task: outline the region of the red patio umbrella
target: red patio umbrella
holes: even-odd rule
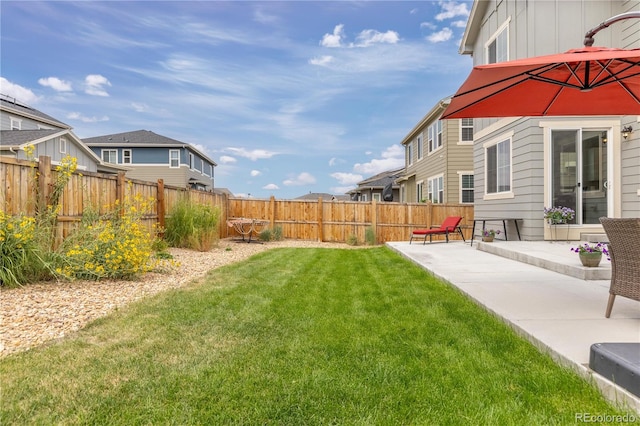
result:
[[[468,78],[453,97],[442,118],[447,119],[458,118],[524,116],[568,116],[617,115],[640,115],[640,48],[630,50],[600,47],[584,47],[563,53],[478,66],[474,67]]]

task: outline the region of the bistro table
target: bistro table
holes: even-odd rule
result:
[[[517,231],[518,239],[521,240],[520,232],[519,231],[518,222],[522,218],[474,218],[473,225],[471,240],[471,245],[472,247],[475,234],[476,224],[478,222],[482,222],[482,230],[484,233],[486,222],[502,222],[505,239],[505,241],[508,241],[507,234],[507,228],[506,223],[510,221],[514,223],[516,231]]]
[[[251,243],[253,233],[254,234],[258,234],[265,226],[269,224],[269,221],[265,220],[246,218],[236,218],[227,220],[227,225],[235,229],[242,237],[242,241],[247,241],[247,243]],[[248,240],[245,240],[245,237],[248,237]]]

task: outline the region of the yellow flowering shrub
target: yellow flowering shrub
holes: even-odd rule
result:
[[[0,210],[0,285],[15,286],[25,283],[29,276],[28,271],[32,266],[37,257],[38,246],[34,238],[36,226],[36,222],[35,218],[23,215],[13,216],[7,215],[4,211]]]
[[[151,200],[143,200],[137,196],[132,198],[128,196],[123,205],[116,204],[114,214],[81,222],[80,228],[66,238],[61,247],[63,262],[56,272],[68,278],[94,279],[109,278],[130,278],[157,269],[165,267],[171,262],[154,256],[154,243],[155,237],[146,229],[140,218],[149,211]]]

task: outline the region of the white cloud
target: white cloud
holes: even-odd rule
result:
[[[329,166],[331,167],[335,166],[339,164],[345,163],[345,160],[334,157],[332,157],[329,161]]]
[[[345,185],[354,185],[363,180],[363,176],[359,174],[349,173],[338,172],[330,174],[330,176],[336,179],[340,184]]]
[[[466,20],[456,20],[458,21],[453,21],[451,24],[451,26],[458,28],[466,28],[467,22]]]
[[[316,178],[311,175],[311,174],[306,172],[302,172],[297,176],[283,181],[283,184],[287,186],[300,186],[312,184],[316,184]]]
[[[239,148],[229,147],[224,150],[235,154],[242,157],[247,158],[253,161],[260,159],[267,159],[277,155],[277,152],[268,151],[263,149],[248,150],[244,148]]]
[[[331,187],[330,189],[333,194],[344,194],[351,190],[356,188],[356,186],[340,186],[336,187]]]
[[[101,75],[97,75],[87,75],[85,79],[85,93],[90,95],[108,97],[109,95],[106,90],[105,86],[111,86],[111,84],[107,78]]]
[[[256,177],[262,174],[259,170],[251,170],[250,175],[250,176],[255,177]]]
[[[313,65],[326,66],[331,63],[334,59],[332,56],[327,55],[323,55],[323,56],[313,58],[308,61],[309,64]]]
[[[321,40],[320,45],[327,47],[341,47],[341,40],[343,37],[343,33],[344,25],[340,24],[336,26],[332,34],[325,34]]]
[[[422,22],[420,25],[421,28],[425,28],[430,30],[434,30],[437,29],[437,25],[434,24],[429,22]]]
[[[441,21],[446,19],[450,19],[459,16],[469,16],[469,11],[466,3],[458,3],[454,1],[440,1],[440,5],[443,11],[436,15],[435,20]]]
[[[237,159],[233,157],[224,155],[222,155],[221,157],[220,155],[219,162],[222,164],[229,164],[236,163],[237,161]]]
[[[72,86],[70,82],[64,81],[56,77],[49,77],[45,78],[40,78],[38,81],[39,84],[43,86],[52,88],[54,90],[59,92],[63,92],[72,91]]]
[[[100,122],[109,121],[109,117],[108,116],[96,117],[97,116],[89,117],[85,116],[78,112],[72,112],[66,115],[68,119],[78,120],[85,123],[93,123]]]
[[[353,168],[354,171],[367,176],[371,176],[382,172],[399,168],[405,165],[404,151],[403,147],[399,145],[392,145],[385,149],[381,154],[382,159],[373,159],[367,163],[356,163]]]
[[[27,104],[36,104],[39,98],[29,89],[23,87],[19,85],[13,83],[7,80],[3,77],[0,77],[0,93],[1,93],[16,99],[18,101],[23,102]]]
[[[133,109],[138,112],[145,112],[149,110],[149,109],[148,105],[144,103],[133,102],[130,104]]]
[[[396,44],[400,38],[397,32],[393,31],[388,31],[384,33],[369,29],[363,31],[357,36],[356,41],[356,46],[362,47],[366,47],[375,44],[383,43],[392,44]]]
[[[277,190],[281,189],[275,184],[271,183],[262,187],[262,189],[269,190]]]
[[[438,32],[433,33],[427,37],[427,40],[433,43],[437,43],[446,41],[450,40],[453,34],[452,30],[448,28],[444,28]]]
[[[280,19],[275,15],[270,14],[266,13],[263,9],[259,8],[255,10],[254,11],[254,18],[253,16],[254,21],[258,22],[262,24],[268,24],[277,23]]]

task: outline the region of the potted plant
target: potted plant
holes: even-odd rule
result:
[[[595,267],[599,266],[601,259],[603,254],[606,255],[608,260],[610,260],[608,252],[604,244],[600,243],[595,244],[591,243],[585,243],[577,247],[571,248],[571,250],[579,254],[579,258],[583,266],[590,267]]]
[[[483,234],[482,241],[485,242],[493,242],[494,239],[497,234],[500,234],[500,230],[486,229],[484,231],[483,229]]]
[[[567,223],[572,220],[575,216],[575,211],[569,207],[556,206],[549,208],[544,207],[544,218],[551,224],[558,224]]]

